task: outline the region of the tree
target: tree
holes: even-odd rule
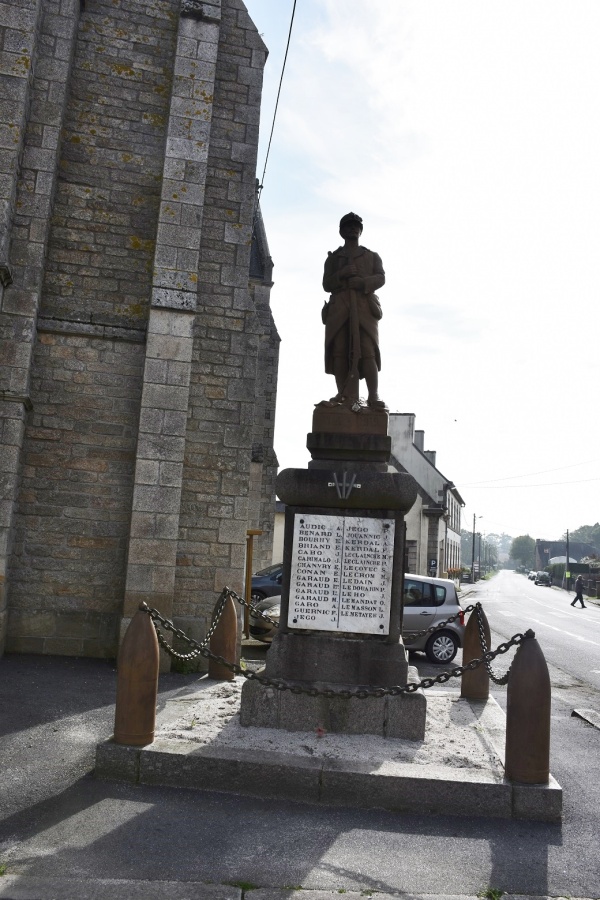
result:
[[[512,542],[510,552],[510,557],[525,566],[533,568],[535,564],[535,540],[528,535],[515,537]]]
[[[568,534],[570,539],[587,543],[588,543],[600,551],[600,522],[593,525],[581,526]],[[566,539],[566,533],[563,537],[563,540]]]

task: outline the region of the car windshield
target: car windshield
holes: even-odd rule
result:
[[[274,564],[258,571],[253,574],[260,575],[268,575],[277,572],[282,567],[282,563]]]

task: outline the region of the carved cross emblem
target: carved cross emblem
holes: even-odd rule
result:
[[[356,474],[349,475],[345,470],[343,473],[341,483],[337,473],[333,473],[333,481],[328,482],[328,487],[335,487],[337,495],[340,499],[347,499],[354,488],[360,489],[362,484],[356,483]]]

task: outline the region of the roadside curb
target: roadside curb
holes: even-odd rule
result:
[[[344,895],[344,900],[359,900],[376,895],[376,900],[480,900],[485,889],[478,894],[453,894],[449,895],[399,892],[384,892],[368,889],[358,890],[347,890],[342,887],[334,890],[306,889],[300,886],[277,888],[260,887],[243,883],[215,884],[187,881],[153,881],[122,879],[61,878],[13,875],[5,875],[0,881],[0,898],[7,900],[48,900],[59,897],[63,900],[146,900],[340,900],[340,895]],[[511,894],[499,892],[504,900],[591,900],[593,898],[540,895]]]

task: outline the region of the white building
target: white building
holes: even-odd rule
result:
[[[406,550],[405,571],[416,574],[448,577],[448,570],[460,568],[461,562],[461,509],[465,504],[453,483],[436,468],[436,452],[424,449],[424,431],[415,429],[415,414],[389,413],[389,433],[392,440],[391,463],[397,470],[406,472],[414,478],[418,486],[418,498],[406,517]]]

